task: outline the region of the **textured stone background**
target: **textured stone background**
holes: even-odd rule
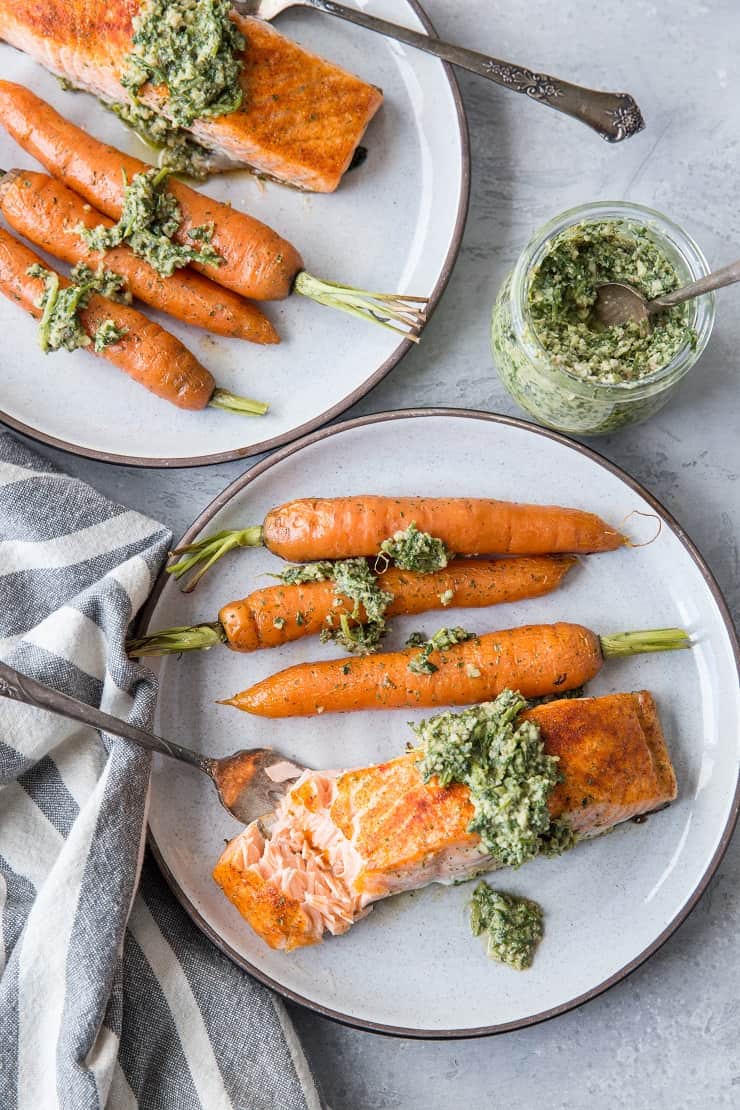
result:
[[[574,122],[463,73],[460,81],[469,117],[473,158],[472,202],[463,247],[450,287],[418,348],[351,415],[419,404],[465,406],[518,415],[492,371],[487,335],[490,306],[502,277],[535,226],[572,204],[599,199],[630,199],[653,205],[687,226],[717,266],[740,256],[740,207],[736,182],[740,149],[740,7],[736,0],[653,3],[642,0],[595,4],[588,0],[472,0],[427,0],[426,7],[441,36],[595,87],[630,90],[637,96],[649,123],[646,132],[625,144],[611,148]],[[688,921],[649,963],[605,995],[575,1012],[538,1027],[487,1040],[455,1043],[423,1043],[386,1039],[341,1027],[296,1010],[295,1019],[329,1106],[334,1110],[452,1110],[470,1105],[526,1110],[543,1101],[554,1110],[608,1110],[619,1105],[655,1109],[740,1107],[740,840],[735,840],[706,896]],[[648,424],[596,442],[595,446],[641,481],[675,514],[705,555],[737,616],[740,606],[740,356],[740,290],[720,293],[718,320],[711,347],[673,402]],[[204,505],[243,469],[243,464],[169,473],[111,467],[45,451],[107,493],[168,523],[179,535]],[[728,720],[728,743],[734,742],[738,722]],[[299,19],[323,18],[307,11]]]

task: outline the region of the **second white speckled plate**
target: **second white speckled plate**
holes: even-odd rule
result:
[[[558,860],[538,860],[516,873],[498,872],[495,885],[537,899],[546,911],[546,934],[531,971],[519,973],[486,960],[482,943],[470,936],[467,909],[471,886],[435,887],[383,901],[345,936],[288,955],[270,950],[256,937],[210,877],[225,840],[238,830],[204,776],[171,761],[155,758],[150,811],[151,842],[179,899],[201,928],[240,965],[284,994],[327,1015],[365,1028],[414,1036],[465,1036],[502,1031],[553,1016],[606,989],[648,957],[682,921],[704,889],[728,842],[737,814],[739,699],[733,630],[716,583],[681,529],[643,489],[592,451],[524,422],[468,412],[425,410],[369,417],[325,430],[263,461],[225,491],[187,534],[259,523],[269,508],[293,497],[357,493],[489,496],[582,506],[618,525],[635,509],[663,518],[659,538],[647,547],[588,557],[569,577],[564,588],[547,597],[489,609],[452,612],[444,620],[481,631],[536,621],[573,620],[601,632],[679,625],[688,628],[696,644],[691,652],[611,661],[591,685],[591,694],[648,687],[655,695],[679,782],[677,803],[642,824],[627,823],[602,840],[583,845]],[[401,753],[409,734],[406,721],[424,714],[392,711],[276,721],[259,720],[214,702],[287,665],[334,651],[308,639],[271,651],[239,656],[222,649],[162,661],[157,730],[213,756],[269,743],[298,761],[317,768],[361,765]],[[188,597],[169,581],[158,594],[146,618],[151,629],[215,619],[220,605],[259,586],[278,561],[264,549],[233,554]],[[388,646],[400,645],[413,628],[438,629],[439,614],[395,620]],[[632,519],[640,540],[654,531],[654,522]]]
[[[88,457],[140,466],[196,466],[247,456],[290,442],[339,415],[384,377],[413,345],[394,333],[293,295],[283,302],[263,306],[283,337],[280,345],[264,347],[214,336],[146,310],[183,341],[225,389],[271,403],[266,417],[240,417],[212,409],[187,413],[153,396],[115,368],[79,350],[44,357],[38,349],[35,325],[10,302],[0,296],[1,370],[0,420],[39,440]],[[430,55],[305,9],[284,14],[275,27],[309,48],[384,89],[385,100],[363,140],[369,154],[363,166],[347,174],[334,195],[307,194],[270,182],[262,183],[246,172],[213,177],[202,189],[210,195],[251,213],[297,245],[312,274],[363,288],[430,297],[430,312],[440,299],[457,256],[469,199],[469,155],[464,111],[452,69]],[[63,92],[55,78],[23,55],[0,42],[0,75],[27,86],[92,135],[149,161],[152,154],[90,95]],[[422,31],[431,28],[417,0],[372,0],[372,12]],[[0,166],[40,169],[0,128]],[[365,0],[345,0],[351,5],[367,7]]]

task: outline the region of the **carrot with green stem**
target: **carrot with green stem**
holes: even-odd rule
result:
[[[178,339],[131,307],[73,286],[67,279],[47,268],[43,260],[4,230],[0,228],[0,292],[41,321],[40,336],[43,349],[48,349],[55,308],[66,298],[65,329],[75,335],[61,335],[62,346],[80,345],[112,363],[150,391],[180,408],[198,410],[210,406],[245,414],[262,414],[268,409],[265,404],[237,396],[217,387],[211,374]]]
[[[279,337],[272,324],[257,306],[186,267],[165,278],[124,244],[105,253],[105,267],[121,275],[136,298],[184,322],[225,337],[242,339],[261,344],[279,343]],[[72,265],[85,264],[93,270],[100,265],[100,256],[90,251],[78,230],[82,227],[91,230],[100,224],[109,229],[114,223],[95,210],[76,193],[52,177],[24,170],[0,171],[0,211],[13,230],[56,257]]]
[[[337,613],[353,614],[354,600],[341,594],[331,579],[269,586],[222,607],[215,622],[186,627],[171,628],[132,639],[126,646],[131,657],[155,656],[207,649],[221,643],[235,651],[246,652],[279,646],[303,637],[324,632],[337,621]],[[494,560],[455,560],[442,570],[420,575],[391,566],[377,576],[378,587],[392,598],[384,612],[385,617],[416,614],[450,607],[477,608],[541,596],[556,589],[577,560],[567,556],[541,556]],[[364,621],[367,615],[361,606],[357,620]]]
[[[484,498],[436,498],[365,495],[330,498],[299,499],[276,507],[269,512],[261,525],[238,529],[223,530],[175,550],[172,554],[183,557],[166,569],[177,578],[195,570],[184,592],[193,590],[202,576],[222,557],[235,548],[265,546],[276,555],[295,563],[352,557],[370,557],[380,553],[382,545],[398,533],[413,529],[439,538],[448,550],[458,555],[511,555],[578,554],[613,550],[627,543],[626,538],[596,515],[579,509],[518,503]]]
[[[460,629],[450,646],[427,654],[420,667],[418,647],[353,659],[337,659],[291,666],[222,702],[257,716],[279,718],[361,710],[467,705],[491,700],[507,688],[516,689],[527,699],[578,689],[596,676],[605,662],[612,657],[683,649],[692,646],[687,632],[676,628],[648,630],[601,636],[582,626],[563,622],[550,625],[530,625],[466,638]]]
[[[165,187],[178,206],[179,220],[171,238],[181,246],[192,246],[193,238],[204,228],[211,228],[209,240],[213,261],[191,263],[194,267],[222,286],[255,300],[282,300],[293,292],[400,333],[414,342],[424,321],[427,298],[370,292],[320,279],[306,272],[298,249],[262,222],[196,191],[179,180],[169,178]],[[23,148],[45,166],[48,171],[112,220],[119,220],[126,201],[126,185],[152,167],[97,140],[59,115],[50,105],[19,84],[0,80],[0,123]]]

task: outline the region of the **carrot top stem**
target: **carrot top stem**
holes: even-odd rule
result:
[[[175,627],[145,636],[130,639],[126,643],[127,654],[131,657],[159,656],[169,654],[178,654],[188,651],[207,650],[216,645],[227,641],[226,633],[219,621],[200,625]]]
[[[687,632],[679,628],[665,628],[621,633],[600,637],[601,650],[604,658],[685,649],[691,647],[691,641]]]
[[[207,406],[240,414],[264,415],[269,409],[269,404],[236,395],[227,390],[216,387]]]
[[[418,342],[418,333],[425,321],[428,298],[371,292],[318,278],[302,270],[294,281],[294,291],[325,306],[340,310],[403,335],[414,342]]]
[[[233,549],[240,547],[255,547],[263,545],[263,530],[261,526],[253,526],[242,530],[223,530],[196,542],[174,550],[171,554],[186,556],[166,568],[167,572],[173,574],[177,580],[194,567],[202,564],[183,589],[187,593],[191,592],[206,572],[223,556]]]

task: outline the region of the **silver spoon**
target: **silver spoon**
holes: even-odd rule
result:
[[[606,326],[617,326],[631,322],[646,323],[650,327],[650,317],[663,310],[677,305],[706,293],[740,281],[740,259],[698,280],[649,301],[638,291],[627,283],[616,282],[606,283],[598,288],[594,308],[596,318]]]
[[[611,143],[619,142],[641,131],[645,125],[640,109],[633,97],[626,93],[611,93],[592,90],[467,49],[448,44],[440,40],[345,6],[332,0],[234,0],[233,7],[241,14],[270,21],[286,9],[296,6],[307,6],[403,42],[492,81],[512,91],[525,94],[536,101],[581,121],[596,131],[602,138]]]
[[[43,684],[0,662],[0,696],[21,702],[129,740],[142,747],[194,766],[209,776],[215,784],[222,806],[244,825],[270,813],[304,769],[286,759],[273,749],[261,748],[240,751],[232,755],[220,758],[207,757],[126,722]]]

